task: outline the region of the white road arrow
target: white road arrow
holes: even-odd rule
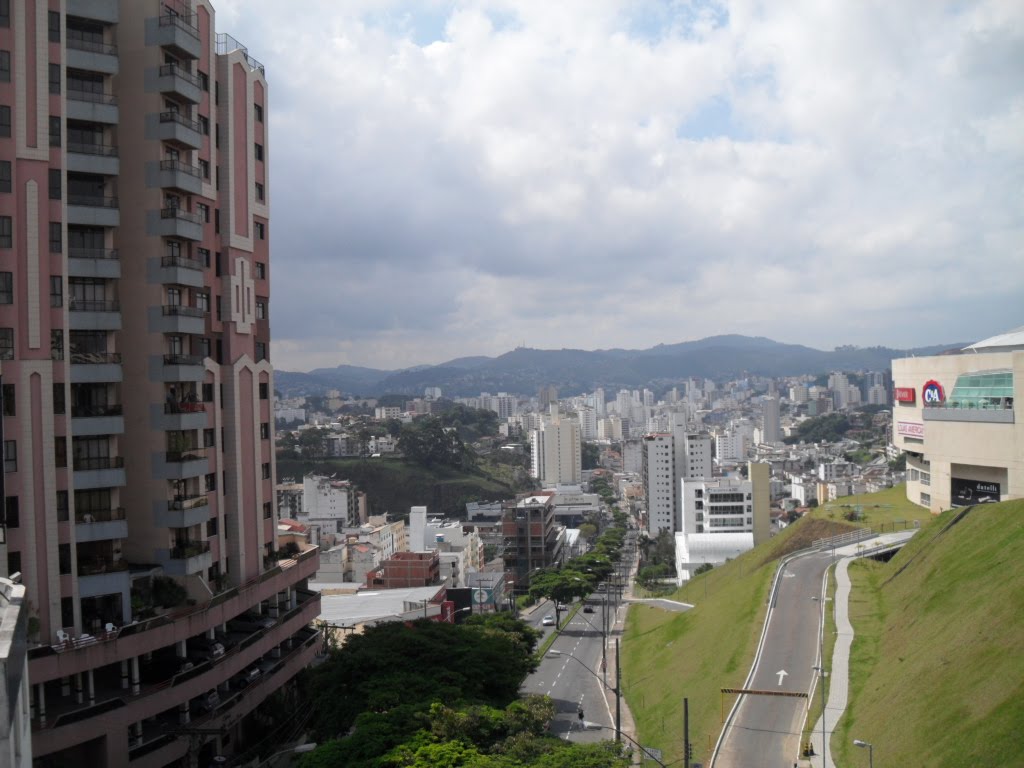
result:
[[[781,686],[783,683],[783,678],[789,673],[784,670],[779,670],[776,674],[778,675],[779,679],[778,685]]]

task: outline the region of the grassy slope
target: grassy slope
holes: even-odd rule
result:
[[[854,525],[871,527],[877,530],[890,530],[894,521],[907,521],[918,520],[924,523],[932,519],[931,513],[926,509],[906,499],[906,484],[901,484],[876,493],[850,496],[825,504],[811,512],[811,516],[816,518],[842,520],[842,514],[855,505],[861,505],[864,519]]]
[[[1024,500],[977,507],[944,534],[940,531],[955,513],[947,512],[927,527],[890,564],[856,563],[850,570],[854,585],[850,614],[856,631],[851,661],[851,706],[831,744],[838,764],[863,765],[867,756],[851,745],[854,737],[872,742],[881,765],[949,767],[1024,765],[1024,658],[1024,574],[1019,565],[1024,556]]]

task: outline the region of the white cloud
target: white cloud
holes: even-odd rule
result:
[[[930,2],[620,2],[308,2],[300,6],[261,0],[217,2],[219,28],[238,36],[266,66],[271,86],[273,356],[277,365],[290,370],[342,363],[398,367],[469,354],[498,354],[522,342],[539,347],[641,347],[737,331],[815,345],[967,341],[1019,325],[1024,272],[1021,188],[1024,152],[1024,7],[1014,2],[978,2],[951,6]]]

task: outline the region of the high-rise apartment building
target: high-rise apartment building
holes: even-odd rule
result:
[[[774,397],[766,397],[761,400],[762,416],[761,442],[769,444],[780,443],[782,439],[780,416],[780,402],[778,398]]]
[[[641,442],[643,447],[642,464],[642,478],[646,497],[648,518],[647,523],[649,536],[656,537],[662,530],[674,533],[681,531],[681,505],[679,497],[680,481],[684,479],[712,478],[713,474],[712,437],[706,433],[687,432],[685,421],[681,414],[674,414],[676,419],[671,432],[645,435]]]
[[[539,427],[531,433],[531,476],[537,478],[546,487],[554,487],[558,485],[579,485],[582,481],[581,446],[581,428],[578,419],[564,418],[556,414],[544,419]]]
[[[166,765],[189,755],[201,761],[247,748],[247,714],[313,659],[317,638],[308,625],[319,613],[319,599],[305,587],[316,570],[316,552],[283,560],[277,551],[268,305],[269,300],[267,84],[262,66],[232,37],[215,33],[213,7],[205,0],[24,0],[0,5],[0,103],[0,356],[3,360],[5,541],[0,567],[21,572],[31,617],[29,664],[34,755],[39,765]],[[232,678],[256,667],[263,674],[244,689],[231,685]]]

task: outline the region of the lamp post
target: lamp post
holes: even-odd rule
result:
[[[854,739],[853,744],[858,747],[865,748],[869,749],[869,768],[873,768],[873,745],[865,741],[858,739]]]
[[[587,670],[596,679],[602,682],[604,686],[615,694],[616,700],[615,725],[616,741],[621,741],[621,672],[619,664],[619,646],[617,638],[616,640],[616,685],[613,687],[607,685],[588,665],[572,654],[554,650],[549,650],[547,655],[553,657],[558,657],[565,656],[574,660]]]
[[[318,745],[314,742],[302,744],[288,749],[286,749],[273,754],[260,763],[257,768],[264,768],[264,766],[271,766],[276,759],[287,754],[303,754],[313,751]]]
[[[622,738],[626,739],[634,746],[641,751],[646,758],[653,761],[663,768],[668,768],[667,765],[657,758],[646,748],[631,737],[624,733],[621,733]],[[608,730],[614,730],[607,726],[599,725],[595,723],[591,723],[590,727],[595,729]]]
[[[820,673],[821,697],[822,748],[823,768],[827,768],[829,750],[827,742],[825,717],[826,711],[825,684],[825,671],[823,649],[825,610],[824,606],[825,602],[831,601],[831,598],[825,597],[812,596],[811,599],[820,603],[819,660],[819,665],[813,668]]]
[[[602,635],[602,683],[607,686],[606,672],[607,668],[607,658],[606,654],[607,640],[607,635],[604,629],[596,626],[584,615],[578,613],[577,616],[582,618],[594,629]]]

